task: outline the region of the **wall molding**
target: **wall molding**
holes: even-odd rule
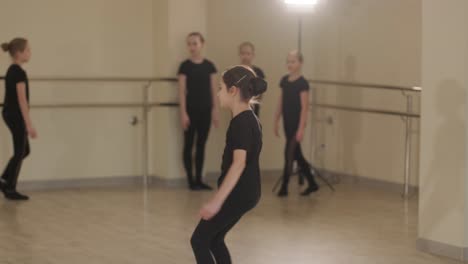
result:
[[[439,242],[421,238],[418,238],[416,244],[418,250],[435,255],[442,256],[458,260],[468,264],[468,247],[462,248],[464,247],[459,247]]]
[[[379,188],[382,188],[389,191],[395,192],[399,192],[403,193],[404,185],[403,183],[392,182],[384,180],[365,177],[364,176],[354,175],[328,170],[323,170],[323,175],[333,183],[341,183],[339,182],[348,183],[353,183],[367,185]],[[414,195],[418,193],[419,187],[414,185],[410,185],[409,188],[410,194]]]
[[[133,186],[143,185],[143,180],[142,176],[117,176],[113,177],[102,177],[92,178],[72,179],[28,180],[19,182],[19,189],[24,190],[36,190],[40,191],[51,190],[77,188],[103,188],[110,187]],[[350,184],[361,184],[383,189],[394,192],[402,192],[403,188],[403,184],[374,179],[331,171],[322,171],[323,176],[329,180],[333,184],[347,183]],[[161,177],[157,175],[152,175],[148,177],[148,182],[150,186],[155,186],[178,187],[186,186],[186,178],[169,179]],[[277,179],[281,178],[282,170],[266,170],[261,173],[263,178],[267,177]],[[219,176],[219,172],[208,172],[205,177],[205,180],[214,184]],[[418,186],[410,186],[411,193],[416,194],[418,190]],[[318,179],[319,185],[323,183]]]
[[[117,176],[115,177],[104,177],[92,178],[70,179],[58,179],[36,180],[32,180],[20,181],[18,184],[18,189],[22,190],[37,191],[56,190],[61,189],[84,188],[95,188],[108,187],[131,186],[135,185],[143,184],[142,176]]]

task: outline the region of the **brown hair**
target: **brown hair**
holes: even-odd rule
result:
[[[199,38],[202,44],[203,43],[205,42],[205,40],[203,36],[200,32],[192,32],[188,34],[187,38],[192,37],[194,36]]]
[[[26,39],[22,38],[16,38],[8,42],[1,44],[1,47],[4,52],[9,52],[10,56],[13,57],[19,52],[23,52],[26,48],[28,42]]]
[[[250,42],[247,41],[242,43],[239,46],[239,51],[241,51],[243,47],[249,47],[253,50],[251,51],[255,51],[255,46]]]
[[[238,87],[240,91],[242,99],[248,102],[254,97],[258,96],[264,93],[267,89],[267,82],[261,78],[257,77],[253,70],[251,68],[244,66],[234,66],[223,73],[222,78],[228,89],[233,86]]]

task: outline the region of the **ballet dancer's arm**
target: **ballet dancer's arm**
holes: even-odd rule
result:
[[[200,212],[200,216],[205,220],[209,220],[217,214],[221,208],[225,201],[236,185],[240,178],[246,166],[246,162],[247,154],[246,150],[236,149],[233,155],[233,161],[229,170],[223,182],[218,190],[212,199],[201,208]]]
[[[282,100],[283,94],[282,90],[281,90],[279,98],[277,105],[277,108],[275,112],[274,119],[274,132],[277,137],[280,137],[279,130],[279,124],[282,114]]]
[[[211,86],[212,98],[212,103],[213,107],[212,112],[212,122],[215,128],[217,128],[219,124],[219,112],[218,101],[217,97],[218,85],[217,78],[215,73],[214,73],[210,75]]]
[[[182,74],[178,75],[179,95],[180,115],[181,125],[184,130],[187,130],[190,124],[190,120],[186,110],[186,75]]]
[[[17,83],[16,87],[17,89],[18,101],[22,115],[23,119],[25,123],[28,135],[32,138],[36,138],[37,137],[37,133],[32,123],[29,112],[29,107],[27,99],[26,90],[26,84],[23,82],[19,82],[21,83]]]
[[[296,140],[300,143],[303,139],[304,135],[304,131],[307,125],[307,121],[309,108],[309,93],[308,91],[304,91],[300,93],[301,103],[301,108],[300,121],[298,130],[296,134]]]

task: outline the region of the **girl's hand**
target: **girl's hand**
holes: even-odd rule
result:
[[[29,136],[33,139],[37,138],[37,132],[35,128],[32,125],[27,127],[27,132]]]
[[[279,128],[279,121],[275,121],[274,128],[274,130],[275,136],[279,138],[280,137]]]
[[[185,112],[184,111],[181,115],[181,125],[184,130],[187,130],[190,125],[190,119],[187,113]]]
[[[213,109],[212,112],[212,122],[214,127],[217,128],[218,128],[219,124],[219,114],[217,110],[215,109]]]
[[[218,203],[212,200],[201,207],[199,214],[202,219],[206,221],[210,220],[211,219],[219,212],[221,208],[221,204]]]
[[[296,138],[297,142],[301,142],[303,139],[304,135],[304,131],[303,129],[299,129],[296,134]]]

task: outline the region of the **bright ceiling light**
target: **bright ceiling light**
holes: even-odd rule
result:
[[[317,0],[283,0],[286,5],[288,10],[295,13],[309,13],[313,12],[316,7],[321,1]]]
[[[289,5],[302,6],[312,6],[317,4],[318,2],[318,0],[284,0],[285,3]]]

